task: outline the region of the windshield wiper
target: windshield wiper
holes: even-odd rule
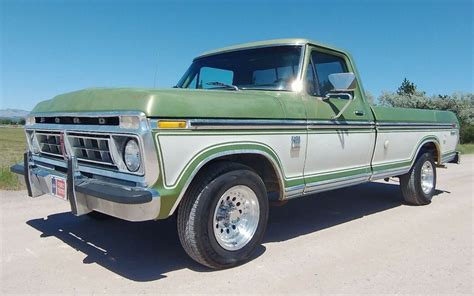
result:
[[[237,91],[241,90],[237,87],[237,86],[216,81],[212,81],[214,82],[209,82],[205,83],[208,85],[219,86],[233,89]]]

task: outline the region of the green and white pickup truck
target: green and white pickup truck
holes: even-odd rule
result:
[[[61,95],[38,104],[27,118],[25,130],[29,149],[25,154],[23,164],[14,165],[10,170],[24,176],[29,197],[51,194],[69,202],[73,213],[79,215],[100,213],[131,221],[164,219],[176,214],[179,237],[186,252],[197,262],[216,269],[231,267],[248,260],[264,236],[269,210],[269,200],[282,201],[333,189],[391,177],[399,177],[402,194],[407,204],[422,205],[430,203],[436,184],[436,168],[448,162],[459,162],[459,155],[455,150],[459,137],[459,122],[452,112],[376,107],[369,106],[354,62],[347,52],[304,39],[282,39],[238,45],[204,53],[196,58],[177,85],[171,89],[91,88]]]

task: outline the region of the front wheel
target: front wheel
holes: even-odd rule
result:
[[[406,202],[413,205],[425,205],[430,203],[435,192],[437,174],[436,173],[436,167],[431,153],[423,153],[417,160],[409,172],[404,175],[400,176],[400,184],[403,197]]]
[[[199,263],[214,269],[220,269],[232,267],[248,260],[260,243],[264,234],[268,218],[268,203],[265,185],[259,176],[247,167],[239,164],[225,162],[210,167],[192,186],[185,196],[178,212],[178,234],[183,247],[189,256]]]

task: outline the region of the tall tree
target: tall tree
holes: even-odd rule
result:
[[[402,96],[406,96],[410,97],[416,94],[417,90],[417,86],[406,78],[405,77],[400,87],[398,87],[397,92],[398,95]]]
[[[406,79],[405,78],[401,85],[396,92],[382,92],[382,93],[378,100],[380,105],[385,106],[423,109],[442,110],[450,111],[454,112],[459,120],[460,126],[460,135],[461,143],[470,143],[474,142],[474,94],[470,93],[454,93],[450,95],[441,94],[433,96],[429,96],[423,91],[418,90],[415,84]]]

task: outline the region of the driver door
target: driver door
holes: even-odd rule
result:
[[[356,88],[352,93],[353,99],[350,103],[348,97],[344,95],[331,95],[329,99],[324,98],[333,88],[328,77],[332,73],[355,72],[349,59],[342,53],[316,48],[310,48],[310,54],[306,57],[305,84],[306,92],[304,96],[309,127],[308,132],[307,154],[304,171],[305,185],[305,193],[313,193],[364,182],[369,179],[371,172],[371,160],[375,142],[374,118],[368,105],[363,97],[358,82]],[[335,118],[348,102],[349,104],[342,114],[336,119]]]

